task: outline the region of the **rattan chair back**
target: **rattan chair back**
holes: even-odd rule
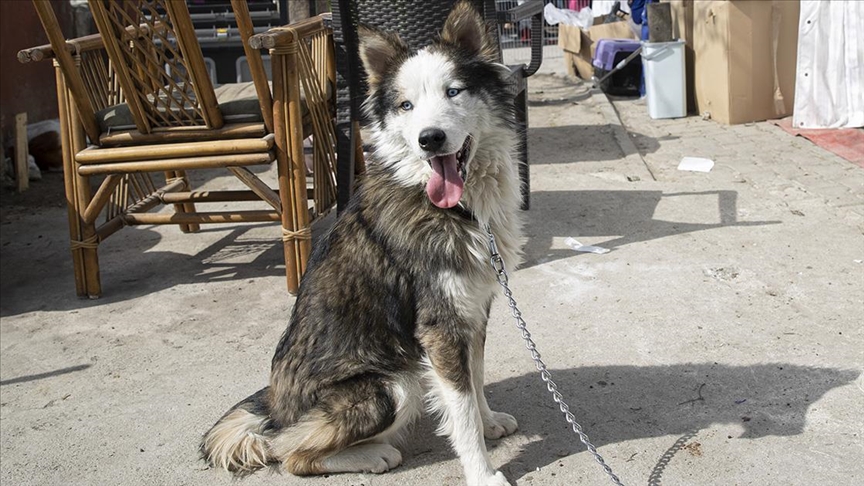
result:
[[[91,0],[90,5],[94,20],[101,34],[118,82],[125,94],[125,98],[136,127],[142,133],[151,133],[154,128],[197,126],[220,129],[224,123],[185,1],[161,0]]]

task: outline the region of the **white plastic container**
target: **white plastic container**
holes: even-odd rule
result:
[[[683,117],[687,115],[686,98],[684,40],[658,43],[643,42],[643,48],[641,56],[645,81],[647,103],[649,116],[654,119]]]

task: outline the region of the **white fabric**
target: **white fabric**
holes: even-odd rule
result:
[[[591,7],[595,16],[601,16],[609,14],[612,10],[615,4],[618,3],[618,0],[594,0]]]
[[[801,0],[800,9],[797,68],[793,123],[794,128],[839,128],[864,126],[864,2],[857,0]]]
[[[552,25],[556,25],[560,23],[567,25],[574,26],[584,29],[590,28],[593,24],[594,16],[590,7],[587,7],[577,12],[569,9],[559,9],[551,3],[547,3],[544,8],[544,18],[547,24]]]

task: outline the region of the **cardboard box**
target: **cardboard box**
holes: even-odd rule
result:
[[[695,100],[698,113],[709,113],[711,118],[723,123],[736,124],[784,117],[792,113],[795,87],[799,9],[799,2],[786,0],[750,1],[742,0],[693,1],[692,42],[694,53],[694,76]]]
[[[597,40],[607,38],[617,38],[636,39],[627,22],[623,21],[602,24],[603,17],[597,17],[594,24],[587,32],[574,26],[559,24],[559,45],[564,51],[565,64],[570,75],[576,75],[583,79],[590,79],[594,71],[592,62]]]

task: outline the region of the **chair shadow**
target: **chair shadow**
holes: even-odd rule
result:
[[[55,243],[46,254],[27,246],[10,249],[4,246],[2,250],[3,268],[1,317],[6,317],[34,311],[46,311],[69,310],[94,307],[129,300],[179,285],[223,281],[243,281],[264,277],[285,275],[283,247],[277,224],[261,223],[227,227],[223,225],[216,227],[203,226],[200,233],[229,231],[197,254],[190,255],[167,251],[152,251],[162,238],[160,233],[148,227],[126,228],[127,237],[115,236],[101,245],[99,254],[103,295],[99,299],[89,300],[75,296],[72,264],[67,248],[62,244],[65,227],[60,226],[51,230],[58,233]],[[324,234],[335,218],[330,215],[313,223],[313,243]],[[250,236],[253,231],[267,228],[266,235],[261,230]],[[188,240],[197,235],[187,235]]]
[[[614,139],[617,128],[607,124],[597,125],[529,126],[527,130],[530,154],[530,165],[549,165],[571,163],[620,161],[625,155],[617,143],[598,143],[598,141],[606,141]],[[626,131],[638,145],[639,152],[643,155],[655,152],[660,148],[660,140],[631,130]],[[562,150],[562,147],[574,147],[574,150]]]
[[[798,435],[804,431],[809,408],[831,390],[854,382],[860,374],[858,370],[810,367],[781,363],[768,363],[751,366],[732,366],[715,363],[692,363],[668,366],[596,366],[551,370],[554,379],[579,422],[597,447],[639,439],[672,436],[679,437],[657,460],[648,484],[659,485],[663,470],[686,442],[700,431],[718,424],[735,424],[744,430],[731,440]],[[517,455],[499,468],[510,478],[519,478],[535,470],[555,463],[562,457],[586,452],[568,426],[537,373],[530,373],[487,385],[486,390],[491,408],[513,414],[520,423],[517,433],[532,439],[521,447]],[[433,439],[434,423],[425,417],[412,433],[415,440],[408,441],[403,468],[415,468],[454,458],[445,439],[438,437]],[[508,438],[487,442],[491,449]]]
[[[532,193],[532,209],[526,218],[525,233],[527,241],[524,247],[525,261],[520,268],[526,268],[578,255],[571,249],[552,249],[553,237],[592,237],[591,244],[609,249],[613,251],[626,245],[677,235],[725,227],[744,227],[780,224],[780,221],[739,221],[737,217],[737,192],[726,190],[674,193],[667,193],[657,190],[581,190],[577,191],[540,191]],[[713,222],[700,223],[667,221],[653,218],[657,208],[663,198],[680,197],[700,197],[705,196],[716,198],[717,216]],[[540,219],[532,215],[544,215]]]

